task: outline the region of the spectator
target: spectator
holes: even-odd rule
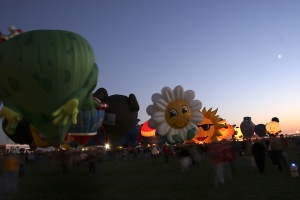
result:
[[[255,140],[255,142],[252,147],[252,153],[254,157],[256,165],[258,168],[260,173],[263,173],[265,169],[265,159],[267,150],[265,145],[259,140]]]

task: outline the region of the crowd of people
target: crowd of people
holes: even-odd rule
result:
[[[177,162],[181,173],[188,173],[198,163],[203,159],[207,159],[211,165],[210,167],[214,186],[217,187],[225,183],[226,180],[232,180],[237,166],[237,161],[242,157],[252,167],[258,170],[258,173],[264,173],[266,159],[270,159],[273,165],[277,167],[278,171],[282,171],[289,163],[286,151],[288,144],[287,140],[281,135],[273,135],[268,138],[262,139],[249,139],[242,141],[221,141],[214,143],[198,145],[194,144],[181,144],[171,145],[166,143],[159,145],[157,144],[133,147],[117,147],[113,149],[106,149],[102,148],[96,149],[91,149],[83,151],[73,150],[65,150],[53,151],[46,156],[57,165],[58,172],[65,173],[70,173],[70,168],[79,165],[83,162],[87,163],[87,173],[91,176],[97,173],[104,173],[104,165],[105,161],[118,163],[125,162],[130,162],[143,159],[147,160],[151,160],[156,163],[162,161],[167,164],[171,162]],[[10,152],[5,155],[0,164],[0,177],[3,185],[2,189],[6,192],[16,193],[18,189],[17,186],[18,179],[26,175],[26,163],[40,159],[41,154],[35,154],[34,158],[32,153],[20,152]]]

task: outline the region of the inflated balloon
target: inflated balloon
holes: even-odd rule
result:
[[[122,146],[131,146],[133,147],[138,145],[139,144],[138,140],[139,132],[140,134],[140,129],[138,124],[135,125],[137,126],[132,127],[130,131],[127,133],[125,135],[121,140],[116,142],[115,144],[119,146],[119,145]],[[140,121],[138,118],[137,123]]]
[[[3,102],[5,106],[17,113],[31,123],[37,130],[45,135],[52,145],[58,146],[63,139],[72,123],[76,124],[78,110],[93,110],[94,106],[92,96],[92,92],[97,83],[98,71],[92,46],[83,37],[73,32],[60,30],[36,30],[22,33],[0,44],[0,98]],[[6,128],[7,130],[11,128],[13,133],[15,126],[13,121],[10,121]]]
[[[93,136],[88,140],[87,145],[87,146],[91,146],[102,145],[110,144],[109,136],[107,134],[103,126],[101,127],[97,130],[97,134]]]
[[[251,138],[253,136],[255,128],[255,124],[252,122],[251,117],[244,117],[244,119],[242,123],[240,124],[240,128],[242,132],[244,137],[247,138]]]
[[[151,116],[149,120],[149,127],[157,129],[158,134],[165,138],[165,139],[171,143],[182,143],[186,140],[192,139],[196,134],[198,130],[197,124],[203,120],[203,116],[200,110],[203,104],[198,100],[194,100],[195,96],[194,91],[190,90],[184,91],[182,86],[178,85],[172,90],[171,88],[167,87],[162,88],[161,93],[156,93],[152,95],[152,100],[153,104],[148,106],[146,110],[147,114]]]
[[[267,123],[266,126],[266,130],[268,134],[273,134],[275,135],[280,133],[281,132],[281,128],[279,123],[279,119],[277,117],[273,117],[271,122]]]
[[[241,127],[236,127],[238,126],[234,127],[235,132],[233,136],[233,139],[237,141],[243,141],[244,139],[243,133],[242,132],[240,128]]]
[[[266,134],[266,125],[262,124],[257,124],[259,125],[255,125],[255,133],[260,137],[264,137]]]
[[[134,94],[129,94],[129,96],[121,95],[117,94],[108,96],[108,94],[105,88],[100,88],[92,95],[97,98],[102,102],[106,103],[108,106],[103,123],[103,126],[108,136],[111,143],[115,144],[125,137],[127,133],[129,133],[131,129],[135,127],[137,119],[139,109],[139,105],[137,100]]]
[[[230,139],[231,139],[233,134],[235,133],[234,128],[232,125],[228,124],[226,120],[224,119],[218,123],[222,124],[226,126],[224,128],[220,128],[219,131],[221,134],[221,136],[217,136],[217,137],[219,141],[225,139],[229,140]]]
[[[70,129],[68,131],[68,135],[73,137],[80,145],[86,145],[89,139],[93,136],[97,134],[97,130],[102,126],[102,124],[105,114],[105,109],[107,109],[107,105],[103,103],[101,104],[99,100],[94,97],[94,100],[96,104],[98,104],[92,112],[88,111],[80,110],[77,116],[77,124],[75,125],[71,125]]]
[[[148,120],[145,122],[144,122],[141,128],[141,135],[144,137],[154,137],[156,133],[156,129],[150,128],[148,124]]]
[[[8,122],[6,118],[4,118],[2,122],[2,127],[6,136],[14,142],[18,144],[27,144],[31,146],[33,145],[33,139],[30,132],[29,127],[29,122],[23,119],[23,120],[19,122],[18,126],[17,126],[14,134],[10,134],[5,131],[5,128],[8,124]]]
[[[13,26],[12,25],[8,27],[8,29],[10,33],[7,35],[2,34],[2,32],[0,32],[0,43],[7,41],[9,39],[10,39],[15,36],[23,32],[22,29],[17,29]]]
[[[220,132],[221,129],[227,127],[225,124],[222,124],[220,123],[223,119],[218,116],[220,115],[216,115],[218,109],[212,110],[212,108],[211,108],[207,111],[205,107],[204,107],[202,111],[203,117],[204,115],[203,121],[197,124],[199,128],[197,133],[193,139],[194,142],[198,144],[203,143],[208,143],[220,141],[218,139],[219,136],[222,136]]]
[[[6,136],[10,138],[13,142],[20,144],[27,144],[29,145],[31,150],[35,150],[37,147],[42,148],[46,148],[51,146],[48,140],[39,132],[37,130],[34,126],[24,119],[21,120],[17,125],[15,129],[14,133],[7,132],[7,129],[4,127],[7,127],[9,123],[7,119],[8,118],[4,118],[2,122],[2,127]]]

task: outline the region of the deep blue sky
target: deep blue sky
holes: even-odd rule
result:
[[[204,107],[218,109],[218,114],[228,122],[239,126],[245,116],[250,116],[255,124],[267,123],[275,116],[280,119],[280,124],[284,133],[293,133],[300,129],[300,21],[300,1],[296,0],[217,0],[86,0],[82,1],[66,0],[53,0],[49,1],[31,0],[5,1],[1,9],[0,15],[1,19],[0,30],[3,34],[8,34],[7,26],[12,25],[25,31],[40,29],[59,29],[73,31],[85,37],[93,46],[99,68],[99,79],[97,88],[102,87],[106,88],[109,95],[118,94],[128,95],[134,92],[140,105],[139,119],[143,122],[150,118],[146,112],[146,107],[151,104],[151,96],[166,86],[173,88],[178,85],[182,85],[185,90],[194,90],[196,94],[196,99],[202,101]],[[2,136],[0,129],[0,141]]]

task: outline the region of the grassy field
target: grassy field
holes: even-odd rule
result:
[[[131,161],[124,161],[120,163],[109,161],[104,162],[104,169],[102,174],[98,165],[95,175],[89,176],[88,171],[88,162],[83,162],[78,166],[74,166],[70,168],[69,173],[63,174],[57,164],[52,160],[46,160],[33,163],[27,163],[25,167],[26,171],[25,177],[19,178],[19,190],[17,194],[1,194],[0,200],[61,200],[79,199],[96,200],[119,200],[124,199],[137,200],[146,199],[153,200],[157,199],[162,200],[167,199],[178,200],[176,199],[191,200],[199,199],[212,200],[220,200],[224,199],[237,200],[246,200],[250,199],[263,200],[291,200],[300,198],[300,178],[292,178],[290,173],[289,166],[285,166],[284,171],[279,171],[276,167],[272,165],[270,159],[266,159],[266,170],[264,174],[260,174],[257,169],[250,166],[244,156],[239,159],[232,180],[226,180],[225,183],[216,188],[213,183],[211,166],[206,157],[203,157],[191,170],[186,173],[181,173],[178,160],[172,160],[166,164],[161,156],[156,162],[150,159],[138,159]],[[299,155],[295,154],[294,148],[288,151],[289,160],[295,162],[299,167],[300,161]]]

